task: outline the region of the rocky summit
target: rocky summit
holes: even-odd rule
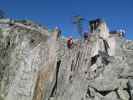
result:
[[[133,41],[126,39],[121,32],[110,32],[108,26],[104,21],[99,24],[98,25],[86,40],[75,39],[73,42],[72,48],[67,48],[67,38],[58,37],[59,31],[58,29],[53,29],[52,31],[48,31],[48,29],[31,21],[21,20],[0,19],[0,100],[133,100]]]

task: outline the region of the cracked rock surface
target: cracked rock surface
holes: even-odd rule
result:
[[[109,34],[109,30],[105,23],[103,23],[99,26],[100,32],[93,32],[88,41],[75,40],[72,49],[68,49],[66,45],[67,39],[57,38],[58,34],[58,30],[53,30],[52,32],[48,32],[48,30],[36,24],[29,22],[15,21],[4,19],[0,21],[0,83],[0,100],[133,100],[133,41],[128,40],[123,37],[116,35]]]

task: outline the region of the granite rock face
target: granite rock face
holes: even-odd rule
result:
[[[0,75],[0,100],[133,100],[133,41],[127,40],[120,35],[110,34],[109,30],[105,22],[101,23],[98,28],[101,31],[96,31],[92,33],[88,40],[83,41],[81,40],[74,40],[73,49],[68,49],[66,44],[67,40],[62,38],[58,38],[58,30],[54,30],[50,32],[45,28],[31,22],[20,21],[16,21],[5,19],[2,20],[0,20]]]
[[[53,31],[50,37],[47,30],[39,26],[34,26],[32,22],[31,24],[33,25],[27,25],[26,21],[25,24],[21,22],[15,22],[11,20],[6,19],[2,19],[0,23],[0,53],[1,51],[0,58],[0,96],[1,100],[42,100],[42,98],[46,97],[48,98],[51,90],[50,90],[55,79],[54,75],[56,70],[56,57],[57,59],[56,52],[56,47],[57,49],[56,42],[57,32]],[[40,82],[39,84],[37,83]]]

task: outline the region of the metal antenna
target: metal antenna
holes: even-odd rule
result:
[[[77,30],[81,38],[82,38],[83,28],[82,26],[84,18],[78,15],[76,16],[74,16],[73,19],[73,24],[75,24],[77,28]]]

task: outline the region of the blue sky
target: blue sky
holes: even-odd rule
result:
[[[54,28],[55,26],[59,26],[62,30],[64,35],[67,36],[71,35],[75,37],[79,36],[78,35],[76,29],[76,28],[72,23],[72,16],[76,15],[80,15],[89,20],[97,18],[103,18],[106,22],[107,20],[108,26],[109,26],[111,30],[119,29],[121,28],[126,30],[126,37],[133,40],[133,0],[0,0],[0,9],[3,9],[7,14],[10,18],[17,19],[29,19],[47,26],[50,28]],[[87,22],[85,22],[84,25],[84,30],[86,31],[88,27]]]

